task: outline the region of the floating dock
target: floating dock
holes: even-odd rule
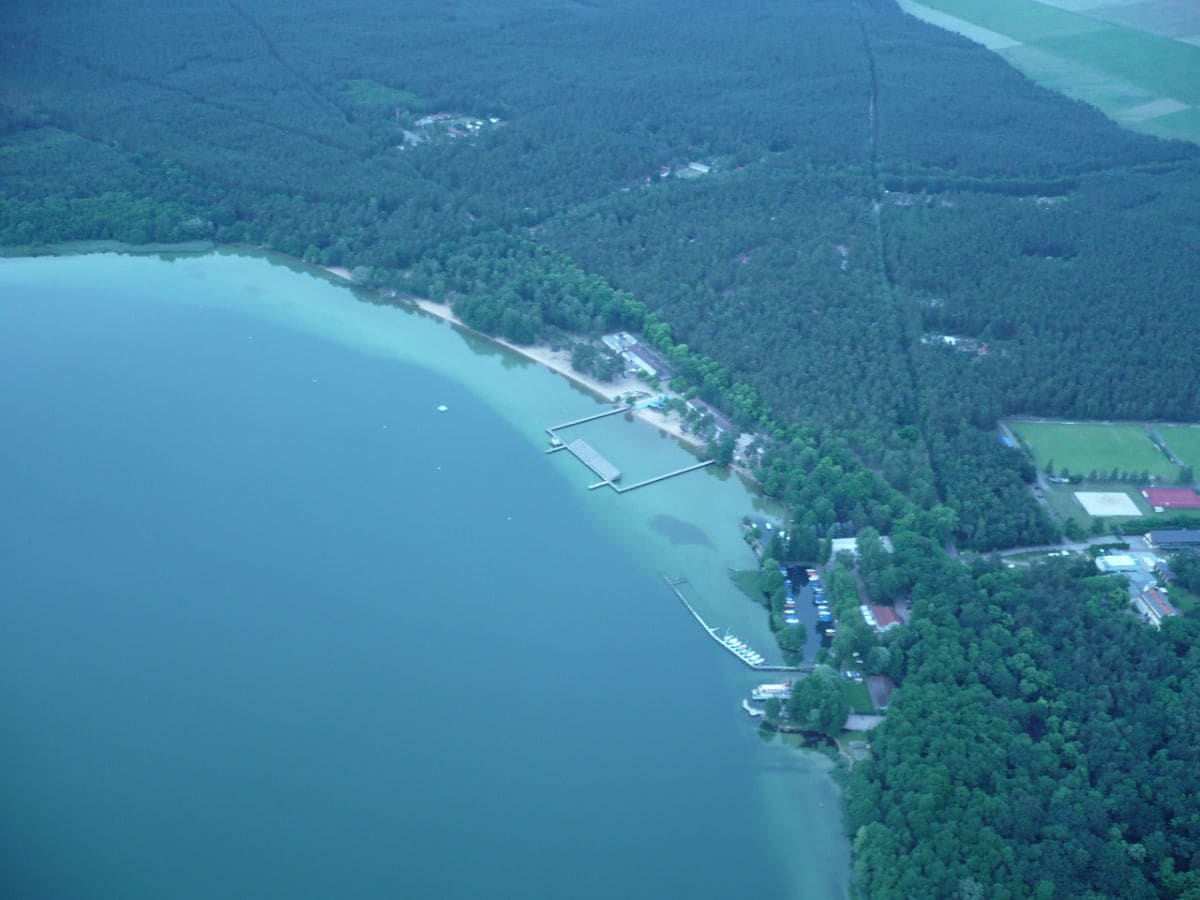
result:
[[[610,484],[620,480],[622,474],[620,470],[582,439],[577,439],[566,445],[566,449],[587,466],[605,483]]]

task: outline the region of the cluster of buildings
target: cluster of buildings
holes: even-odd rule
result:
[[[630,374],[641,374],[648,378],[669,379],[674,375],[667,360],[657,349],[644,344],[626,331],[603,336],[602,341],[608,349],[623,359]]]
[[[710,164],[698,161],[692,161],[685,164],[674,168],[670,165],[665,165],[660,169],[659,174],[660,179],[665,179],[673,174],[677,177],[684,178],[695,177],[709,174],[712,170],[712,165]]]
[[[1168,561],[1158,554],[1165,551],[1200,548],[1200,529],[1174,529],[1149,532],[1144,536],[1146,551],[1132,550],[1127,552],[1102,554],[1096,558],[1097,569],[1103,573],[1124,574],[1129,580],[1130,599],[1133,609],[1149,624],[1160,628],[1163,620],[1181,614],[1169,599],[1169,588],[1162,585],[1171,577]]]

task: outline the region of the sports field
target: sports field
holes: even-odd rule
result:
[[[1191,466],[1196,472],[1200,474],[1200,425],[1194,426],[1161,426],[1156,429],[1177,458],[1186,466]]]
[[[1140,426],[1128,425],[1041,423],[1013,422],[1008,425],[1032,450],[1037,467],[1041,470],[1052,460],[1055,473],[1065,467],[1073,474],[1110,473],[1115,468],[1123,472],[1148,472],[1172,483],[1178,474],[1178,467],[1169,462]]]
[[[1192,0],[984,0],[898,0],[905,11],[988,46],[1029,77],[1046,86],[1095,105],[1122,124],[1138,130],[1200,142],[1200,3]]]

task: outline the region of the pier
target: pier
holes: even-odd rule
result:
[[[791,672],[810,674],[815,667],[811,665],[795,666],[771,665],[763,663],[757,664],[752,663],[741,656],[721,638],[717,636],[718,629],[708,625],[678,588],[680,584],[686,583],[686,578],[671,578],[663,574],[663,580],[688,611],[716,643],[748,667],[756,671]]]
[[[581,418],[557,425],[548,427],[545,429],[552,439],[558,439],[557,432],[572,427],[596,420],[628,411],[634,408],[631,406],[622,406],[613,409]]]
[[[714,464],[716,460],[710,459],[705,461],[688,466],[638,482],[632,485],[620,486],[610,481],[602,482],[589,486],[591,490],[607,485],[619,493],[624,493],[640,488]]]
[[[717,461],[710,459],[642,480],[632,485],[621,486],[616,483],[623,477],[621,471],[583,439],[577,439],[567,443],[557,434],[562,430],[633,410],[634,406],[626,405],[545,428],[550,438],[550,447],[546,450],[547,454],[566,450],[582,462],[602,480],[589,485],[589,491],[608,486],[618,493],[623,493],[641,488],[712,465]]]
[[[602,479],[601,484],[609,484],[616,487],[614,483],[621,478],[621,471],[582,439],[577,439],[566,445],[567,450],[586,465]]]

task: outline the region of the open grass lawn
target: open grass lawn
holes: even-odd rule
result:
[[[1056,473],[1065,466],[1071,473],[1110,472],[1115,468],[1121,471],[1136,472],[1146,471],[1170,483],[1178,476],[1178,468],[1167,460],[1141,426],[1127,425],[1039,423],[1013,422],[1008,425],[1032,450],[1037,467],[1041,470],[1052,460]],[[1100,490],[1089,484],[1088,489]]]
[[[1162,426],[1156,429],[1178,459],[1185,465],[1191,466],[1200,473],[1200,425],[1196,426]]]
[[[1134,3],[1114,0],[914,0],[902,4],[906,10],[941,27],[955,30],[990,47],[1031,78],[1051,88],[1094,104],[1125,125],[1152,133],[1200,141],[1200,47],[1193,41],[1200,32],[1200,7],[1192,0],[1154,0]]]
[[[869,715],[877,712],[872,702],[866,682],[858,683],[843,680],[843,695],[849,704],[852,712]]]

